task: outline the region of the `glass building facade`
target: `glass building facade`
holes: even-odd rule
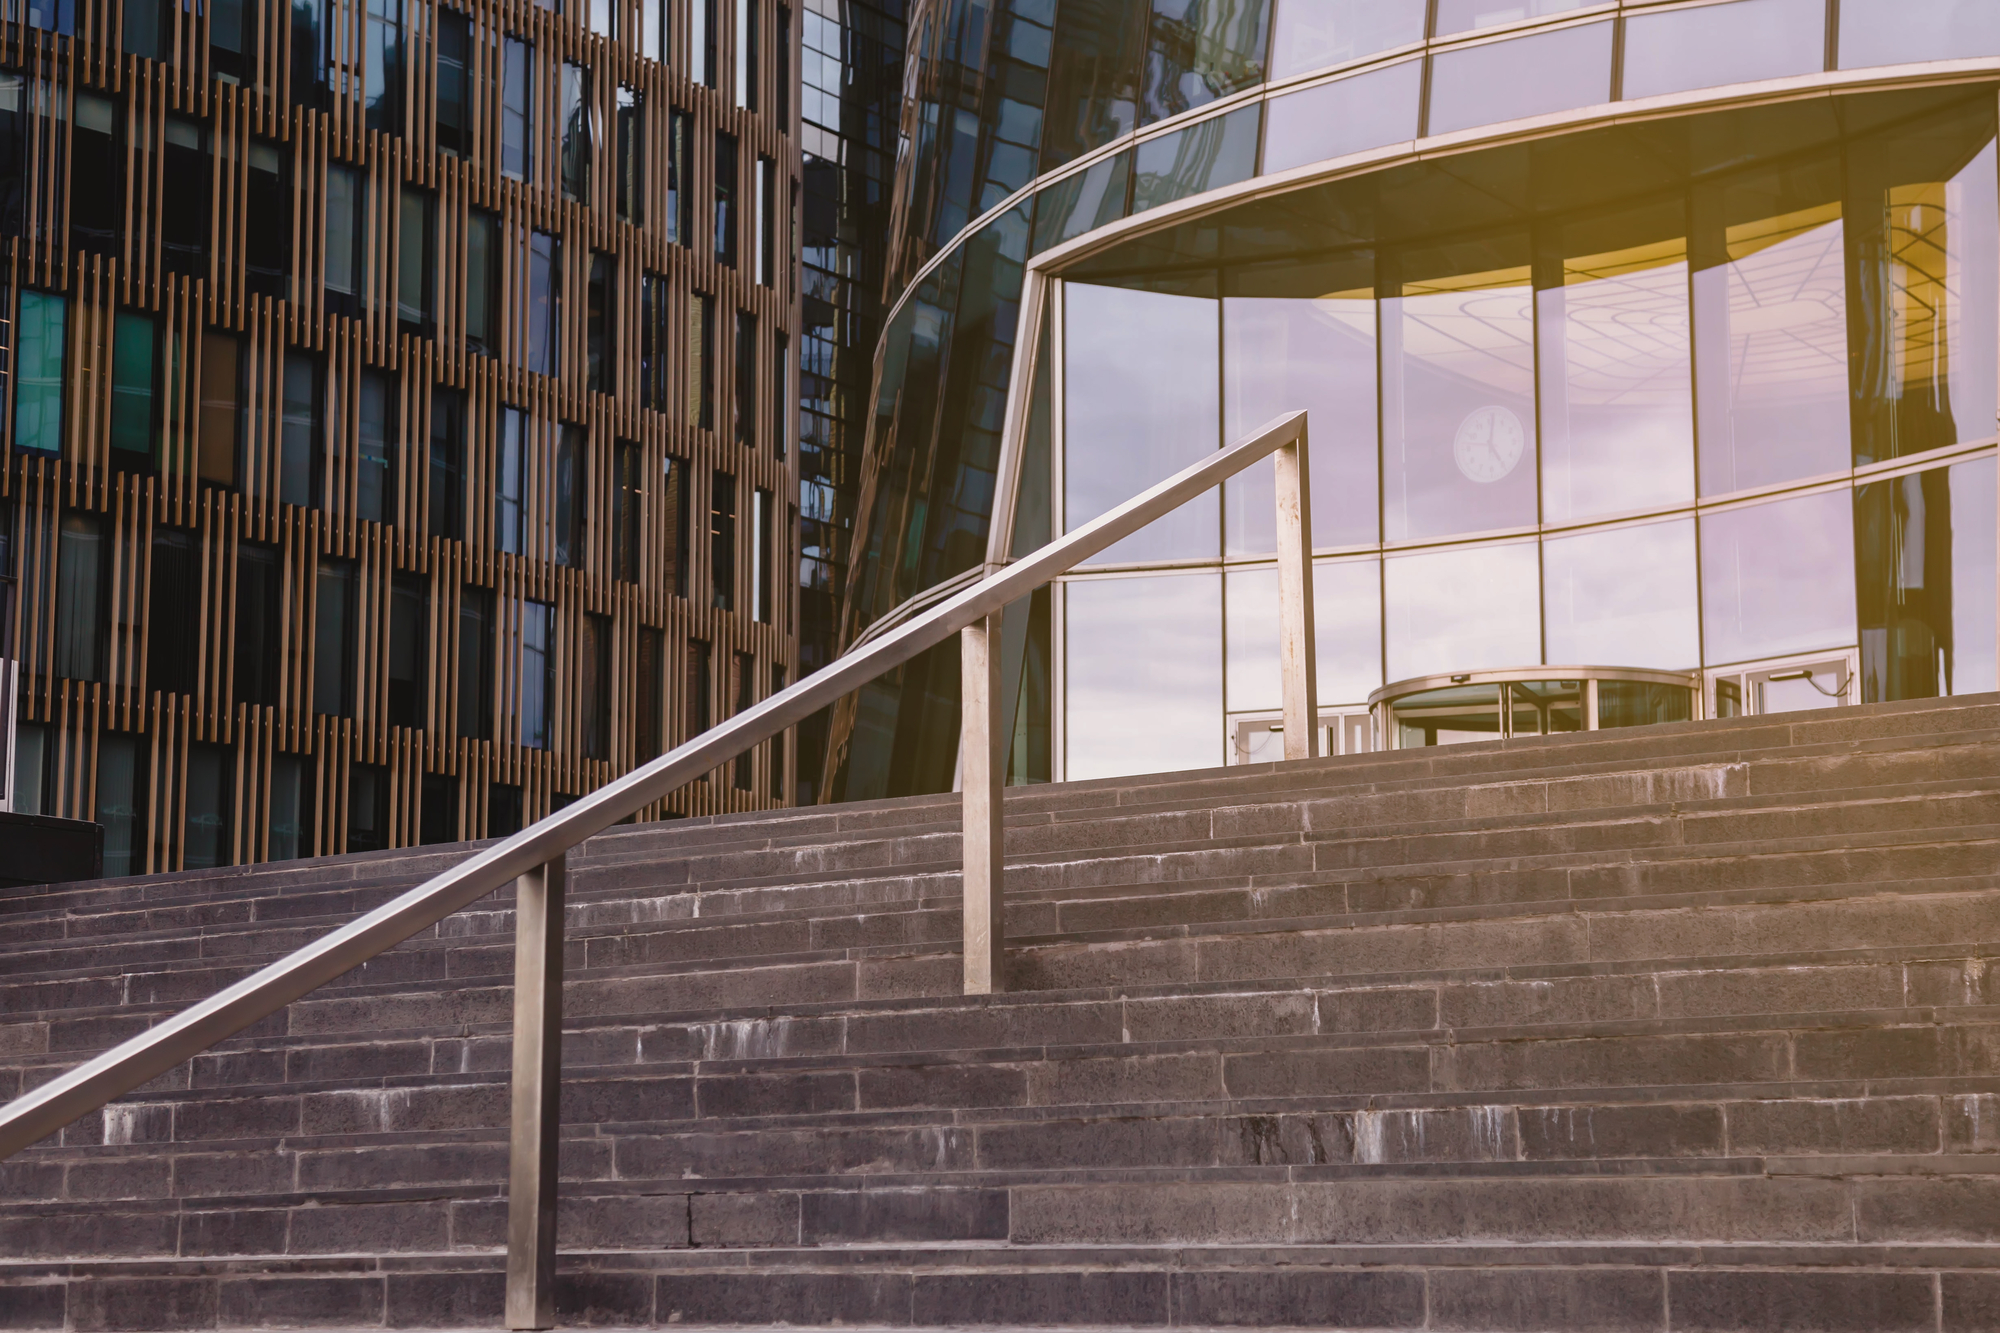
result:
[[[906,275],[880,355],[842,630],[850,643],[998,560],[1071,528],[1284,411],[1309,411],[1320,698],[1330,744],[1343,751],[1420,740],[1370,722],[1369,697],[1401,681],[1519,668],[1619,668],[1686,676],[1696,712],[1772,711],[1995,689],[1995,436],[2000,254],[1994,139],[2000,8],[1956,0],[1783,0],[1592,5],[1481,0],[1273,0],[1269,5],[1060,3],[938,6],[911,51],[977,51],[986,99],[979,114],[921,102],[907,111],[896,253]],[[1279,697],[1268,463],[1124,541],[1007,616],[1006,695],[1014,782],[1207,766],[1264,756]],[[939,650],[860,693],[836,719],[827,785],[848,798],[949,788],[956,756],[956,651]]]

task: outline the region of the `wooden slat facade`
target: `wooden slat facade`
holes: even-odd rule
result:
[[[640,725],[653,717],[662,749],[684,740],[698,719],[687,695],[691,643],[709,644],[711,720],[736,711],[741,654],[760,699],[796,667],[796,466],[774,334],[797,350],[796,142],[773,108],[797,109],[777,24],[798,9],[757,0],[759,108],[734,104],[736,4],[715,4],[715,90],[686,78],[691,0],[666,0],[669,61],[642,59],[640,4],[614,0],[616,38],[589,29],[587,12],[561,13],[520,0],[447,0],[471,21],[471,148],[461,157],[436,147],[438,0],[403,0],[403,135],[366,130],[361,82],[369,0],[328,0],[332,78],[318,106],[294,105],[289,3],[245,0],[256,53],[242,84],[211,75],[208,25],[216,7],[160,3],[162,61],[122,51],[120,0],[74,0],[73,34],[30,27],[22,0],[0,6],[0,72],[25,76],[20,235],[5,239],[6,366],[0,506],[11,529],[11,642],[21,664],[21,721],[46,730],[43,813],[97,818],[98,759],[109,737],[132,736],[142,757],[142,835],[130,871],[180,870],[190,859],[186,783],[191,746],[227,747],[226,862],[272,856],[272,772],[294,755],[310,777],[310,839],[298,854],[348,851],[355,764],[376,765],[389,782],[387,845],[419,842],[425,776],[451,780],[449,836],[487,837],[490,786],[518,784],[524,823],[642,763]],[[119,108],[122,224],[111,255],[72,249],[68,212],[75,96],[107,97]],[[67,299],[60,455],[17,449],[16,310],[30,289]],[[156,317],[162,343],[152,469],[124,470],[112,456],[114,324],[120,310]],[[200,187],[165,171],[168,117],[204,123],[212,146],[205,275],[172,272],[162,253],[161,221],[173,192]],[[62,522],[81,513],[98,523],[102,642],[94,680],[62,673]],[[325,401],[317,508],[279,500],[286,350],[315,356]],[[261,219],[249,203],[252,140],[277,145],[289,167],[289,300],[253,293],[245,255]],[[247,541],[276,547],[279,617],[268,651],[275,701],[247,703],[239,673],[239,553]],[[313,709],[319,569],[336,560],[354,569],[352,707],[334,716]],[[154,537],[169,528],[193,534],[182,691],[151,680]],[[329,165],[356,168],[367,181],[360,314],[331,310],[324,253]],[[645,818],[771,807],[791,799],[791,736],[757,751],[746,791],[733,764],[647,810]],[[392,374],[394,507],[385,523],[358,518],[359,386],[369,370]],[[405,185],[433,194],[433,330],[422,337],[397,323],[398,205]],[[464,237],[471,208],[498,214],[501,294],[497,356],[468,350]],[[399,578],[427,594],[421,726],[390,723],[391,605]],[[464,395],[462,535],[429,532],[432,416],[439,388]],[[527,370],[529,231],[561,238],[559,376]],[[495,615],[488,739],[459,735],[461,599],[489,596]],[[523,181],[500,173],[502,40],[533,44],[532,173]],[[554,604],[546,747],[521,743],[521,600]],[[588,200],[566,199],[561,185],[562,65],[588,67],[596,134]],[[566,427],[582,430],[586,497],[582,558],[555,563],[554,450]],[[235,459],[201,449],[206,365],[218,333],[239,339]],[[528,417],[521,553],[503,553],[495,515],[502,406]],[[664,275],[669,294],[666,413],[641,406],[641,293],[644,274]],[[586,305],[593,253],[613,257],[611,393],[586,391]],[[619,221],[615,204],[616,96],[621,85],[642,98],[640,223]],[[710,477],[719,470],[736,477],[734,610],[711,605]],[[669,108],[691,116],[693,235],[668,241]],[[638,579],[617,578],[614,525],[619,447],[639,450]],[[737,265],[718,263],[712,241],[717,132],[737,136]],[[602,758],[586,757],[587,630],[608,631],[609,733]],[[754,431],[748,445],[734,439],[736,312],[756,317]],[[698,295],[713,298],[712,428],[691,421],[697,362]],[[776,162],[774,272],[758,283],[758,159]],[[752,618],[756,491],[772,493],[767,616]],[[666,481],[670,458],[681,479],[689,531],[678,531]]]

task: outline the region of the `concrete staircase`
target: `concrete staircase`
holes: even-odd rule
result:
[[[1012,993],[967,999],[959,989],[956,802],[929,798],[621,828],[587,843],[570,862],[561,1313],[568,1324],[1133,1325],[1497,1329],[1994,1329],[2000,1313],[2000,695],[1028,789],[1008,799]],[[0,1168],[0,1329],[497,1325],[501,1301],[511,917],[504,897],[461,915]],[[12,1096],[463,856],[460,846],[0,895],[0,1095]]]

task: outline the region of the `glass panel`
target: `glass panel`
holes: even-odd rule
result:
[[[1397,735],[1397,748],[1416,748],[1499,739],[1501,734],[1500,687],[1493,685],[1465,685],[1423,692],[1400,700],[1393,709]]]
[[[157,325],[151,316],[120,310],[115,321],[111,415],[111,448],[135,458],[150,460],[155,440],[155,388],[157,381]]]
[[[1598,727],[1602,729],[1691,720],[1693,691],[1681,687],[1625,681],[1600,681],[1598,687]]]
[[[1842,0],[1839,9],[1839,64],[1842,69],[1913,62],[2000,55],[2000,7],[1987,0]]]
[[[138,736],[106,733],[101,736],[98,748],[95,800],[97,822],[103,825],[103,875],[113,877],[143,873],[147,869],[144,830],[144,764]]]
[[[1580,680],[1551,680],[1543,681],[1512,682],[1505,687],[1511,735],[1521,737],[1579,732],[1585,729],[1584,701],[1584,683]]]
[[[1994,642],[1994,463],[1991,459],[1860,486],[1854,494],[1862,689],[1860,702],[1926,698],[1991,686],[1967,684],[1959,669],[1961,650],[1968,656],[1972,679],[1991,680]]]
[[[302,758],[289,755],[276,755],[272,760],[268,859],[275,861],[288,860],[310,855],[313,851],[309,823],[311,808],[310,778]]]
[[[1363,701],[1381,682],[1380,566],[1376,559],[1314,562],[1314,601],[1317,695],[1321,707]],[[1282,706],[1281,670],[1278,648],[1278,582],[1275,567],[1228,570],[1226,577],[1227,708],[1230,712],[1275,709]]]
[[[319,486],[320,391],[317,363],[307,354],[287,350],[284,361],[283,413],[281,422],[280,499],[284,503],[302,506],[316,505]]]
[[[1388,557],[1384,566],[1384,607],[1388,678],[1393,681],[1423,675],[1533,664],[1541,659],[1540,584],[1536,545],[1527,541]]]
[[[2000,589],[1996,589],[1996,576],[2000,571],[1993,554],[2000,549],[2000,535],[1996,533],[1996,498],[2000,498],[2000,466],[1993,457],[1950,467],[1952,635],[1945,673],[1945,692],[1956,695],[2000,689],[2000,672],[1996,672],[1996,608],[2000,608]]]
[[[543,231],[532,231],[530,235],[527,349],[529,371],[552,375],[557,373],[559,334],[558,326],[560,294],[559,239]]]
[[[1073,780],[1204,767],[1223,764],[1220,574],[1208,573],[1077,581],[1066,584],[1066,777]]]
[[[1701,491],[1709,496],[1844,470],[1850,466],[1845,283],[1838,164],[1831,163],[1740,179],[1694,193],[1693,294]]]
[[[1848,645],[1855,642],[1856,609],[1854,584],[1845,576],[1855,557],[1851,492],[1841,489],[1703,516],[1700,530],[1706,659],[1712,665]]]
[[[1633,99],[1720,85],[1811,73],[1824,68],[1824,0],[1741,0],[1731,3],[1636,14],[1626,19],[1623,97]]]
[[[1543,556],[1546,661],[1563,664],[1642,667],[1669,670],[1692,669],[1700,663],[1701,650],[1694,519],[1684,518],[1667,522],[1547,538]]]
[[[347,717],[351,710],[351,683],[353,655],[349,643],[354,617],[355,572],[352,565],[342,561],[322,564],[317,571],[313,668],[313,708],[316,713]]]
[[[1049,73],[1041,168],[1048,172],[1133,130],[1137,124],[1139,83],[1146,39],[1147,8],[1126,0],[1066,0],[1061,9]]]
[[[1281,96],[1270,101],[1265,139],[1263,171],[1270,173],[1416,138],[1422,79],[1422,61],[1410,60]]]
[[[357,513],[364,520],[386,523],[394,520],[393,450],[392,439],[398,407],[392,381],[380,372],[364,371],[361,377],[358,426]]]
[[[501,167],[503,175],[525,180],[532,172],[532,152],[530,139],[532,71],[530,65],[531,47],[511,37],[503,41],[501,140]]]
[[[1264,74],[1269,0],[1154,0],[1143,98],[1147,122],[1189,111],[1264,81]]]
[[[1565,13],[1586,7],[1588,0],[1438,0],[1435,35],[1440,38],[1463,32]]]
[[[1613,25],[1605,21],[1442,53],[1434,58],[1429,133],[1437,134],[1606,102],[1610,99]]]
[[[520,680],[520,744],[533,748],[548,748],[548,716],[551,691],[552,605],[533,601],[521,601]]]
[[[1043,189],[1037,197],[1033,248],[1036,253],[1125,216],[1132,155],[1125,151]]]
[[[230,864],[232,852],[229,825],[230,751],[218,746],[196,744],[189,747],[186,764],[185,813],[184,869],[207,869]]]
[[[1423,40],[1426,17],[1426,0],[1279,0],[1272,54],[1272,78],[1279,79],[1362,58],[1374,53]]]
[[[59,532],[56,601],[54,674],[73,680],[101,680],[102,674],[105,576],[110,566],[101,520],[90,516],[73,513],[63,516]]]
[[[60,296],[25,288],[20,295],[20,323],[16,381],[14,448],[55,454],[61,451],[63,428],[63,375],[66,334],[66,301]]]
[[[1249,179],[1255,172],[1260,106],[1255,104],[1140,144],[1136,150],[1132,211],[1136,213],[1202,192]]]
[[[1372,292],[1363,290],[1311,299],[1235,297],[1224,299],[1225,439],[1233,442],[1285,412],[1307,410],[1312,543],[1317,548],[1372,544],[1378,535],[1375,309]],[[1225,484],[1225,553],[1234,556],[1275,552],[1274,465],[1267,459]]]
[[[1992,436],[1996,413],[1995,368],[2000,356],[1994,293],[2000,289],[2000,219],[1996,219],[1996,177],[1991,103],[1971,113],[1859,144],[1849,151],[1847,235],[1862,318],[1853,323],[1862,343],[1854,358],[1854,461],[1863,464]]]
[[[1381,307],[1384,519],[1387,539],[1395,541],[1529,525],[1537,522],[1533,302],[1528,265],[1502,267],[1492,261],[1526,256],[1523,245],[1461,246],[1454,252],[1408,257],[1404,272],[1421,275],[1427,266],[1442,274],[1402,282],[1400,296],[1383,300]]]
[[[1065,531],[1072,530],[1218,448],[1218,303],[1207,299],[1079,284],[1066,284]],[[1096,557],[1105,562],[1211,557],[1217,554],[1217,501],[1212,491],[1185,504]]]
[[[1560,524],[1611,513],[1686,504],[1694,498],[1694,434],[1684,210],[1677,204],[1569,226],[1564,237],[1568,254],[1550,257],[1538,294],[1544,522]]]
[[[360,173],[350,168],[330,165],[327,174],[325,285],[330,292],[357,299],[361,291],[359,265],[363,185]]]

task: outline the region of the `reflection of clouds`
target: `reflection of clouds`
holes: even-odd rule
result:
[[[1534,363],[1532,291],[1527,285],[1473,291],[1433,293],[1399,298],[1404,357],[1427,363],[1434,370],[1508,394],[1523,394],[1531,381]]]
[[[1842,489],[1708,515],[1701,520],[1702,591],[1708,662],[1721,663],[1850,645],[1856,638],[1852,491]]]
[[[1382,683],[1380,649],[1380,576],[1378,562],[1371,560],[1314,563],[1314,604],[1317,694],[1321,705],[1359,702]],[[1229,571],[1227,589],[1228,710],[1273,709],[1282,704],[1281,673],[1278,644],[1278,581],[1275,567]]]
[[[1570,405],[1588,405],[1674,408],[1685,417],[1690,401],[1690,351],[1686,264],[1678,264],[1579,283],[1561,289],[1565,315],[1563,361]]]
[[[1688,669],[1700,659],[1694,521],[1690,519],[1548,539],[1544,548],[1546,639],[1548,660],[1553,663]]]
[[[1540,597],[1536,544],[1528,541],[1387,558],[1384,571],[1388,675],[1392,681],[1427,674],[1534,664],[1541,660]]]
[[[1846,345],[1842,227],[1838,218],[1771,242],[1730,263],[1729,310],[1733,383],[1738,396],[1751,391],[1765,398],[1808,398],[1846,390]]]
[[[1065,589],[1066,774],[1071,780],[1161,772],[1222,764],[1224,757],[1217,712],[1222,696],[1220,573],[1071,581]]]

